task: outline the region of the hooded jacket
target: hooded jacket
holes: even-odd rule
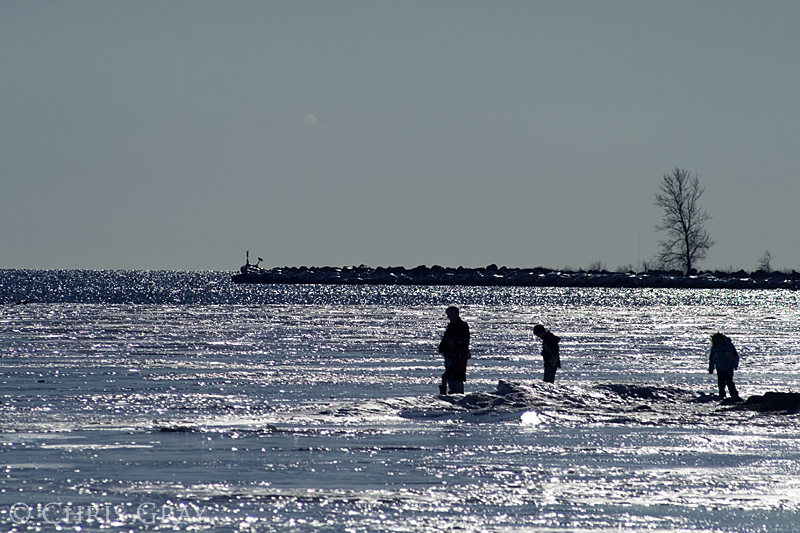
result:
[[[710,351],[709,360],[709,373],[713,372],[715,366],[718,371],[724,371],[738,368],[739,356],[732,342],[729,338],[726,338],[724,344],[717,346],[712,346]]]

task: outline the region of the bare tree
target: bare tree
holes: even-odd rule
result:
[[[761,258],[756,265],[756,268],[763,271],[767,273],[771,273],[772,271],[771,263],[774,257],[768,250],[764,252]]]
[[[687,274],[700,262],[706,259],[708,250],[716,243],[710,238],[703,224],[711,218],[697,203],[704,192],[696,175],[692,176],[688,171],[676,167],[671,174],[664,174],[654,204],[664,210],[662,222],[654,227],[657,231],[666,231],[666,239],[659,241],[660,251],[656,256],[656,260],[667,266],[681,269]]]
[[[590,264],[587,269],[589,271],[605,271],[607,267],[605,262],[601,261],[602,260],[598,260],[591,263]]]

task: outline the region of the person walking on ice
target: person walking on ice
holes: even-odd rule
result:
[[[450,322],[447,327],[438,348],[438,352],[444,355],[445,369],[439,389],[441,394],[446,394],[448,386],[450,394],[464,392],[464,384],[466,377],[467,360],[471,357],[469,350],[470,333],[468,324],[460,318],[458,307],[451,306],[446,309],[446,314]]]
[[[555,379],[556,370],[561,367],[559,352],[559,344],[560,338],[552,333],[540,324],[536,324],[533,330],[534,334],[542,340],[542,345],[541,354],[543,358],[544,370],[543,382],[554,383]]]
[[[708,370],[709,374],[713,374],[715,367],[717,371],[719,394],[721,400],[724,400],[726,396],[726,386],[730,393],[732,401],[736,402],[741,401],[734,383],[733,378],[734,370],[738,369],[739,357],[737,352],[730,338],[719,332],[711,336],[711,347],[709,357],[709,366]]]

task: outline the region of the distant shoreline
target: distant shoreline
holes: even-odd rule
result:
[[[420,285],[582,287],[631,288],[718,288],[741,289],[780,289],[797,290],[800,286],[800,273],[794,271],[790,273],[757,271],[749,273],[741,270],[737,272],[705,271],[686,276],[679,271],[652,270],[640,273],[630,272],[586,271],[572,272],[542,268],[525,269],[491,266],[478,268],[427,266],[420,266],[410,269],[402,267],[278,267],[271,269],[261,269],[247,264],[231,277],[232,283],[243,284],[331,284],[354,285]]]

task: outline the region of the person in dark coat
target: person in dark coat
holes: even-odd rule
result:
[[[550,383],[554,383],[555,379],[556,370],[561,367],[559,352],[559,344],[560,338],[544,328],[545,327],[537,323],[533,330],[534,334],[542,340],[542,345],[541,354],[543,358],[544,370],[544,374],[543,381]]]
[[[712,374],[716,366],[718,381],[718,386],[720,399],[724,400],[726,396],[726,386],[730,393],[732,401],[741,401],[734,383],[733,378],[734,370],[738,369],[739,357],[737,352],[730,338],[719,332],[711,336],[711,347],[709,357],[709,374]]]
[[[445,369],[439,389],[441,394],[446,394],[448,386],[450,394],[464,392],[464,384],[466,377],[467,360],[471,357],[469,350],[470,333],[468,324],[460,318],[458,308],[450,305],[445,312],[450,321],[438,347],[438,352],[444,356]]]

